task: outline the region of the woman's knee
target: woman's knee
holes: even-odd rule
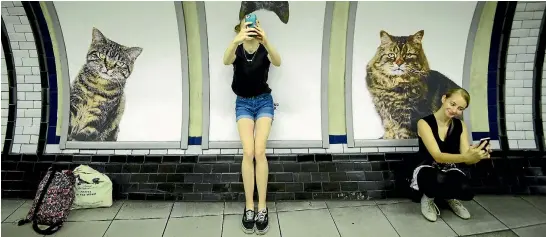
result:
[[[438,177],[438,170],[434,168],[430,167],[424,167],[419,170],[419,171],[417,175],[417,184],[419,188],[420,191],[430,198],[433,198],[439,195],[440,195],[440,186],[438,182],[437,175]]]
[[[266,147],[256,146],[254,150],[255,157],[256,161],[265,161],[266,159]]]
[[[243,159],[251,160],[254,159],[255,155],[255,150],[252,148],[244,148],[243,151]]]

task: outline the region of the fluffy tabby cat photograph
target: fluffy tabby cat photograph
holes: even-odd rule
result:
[[[86,61],[76,77],[70,86],[70,115],[68,137],[68,141],[116,141],[119,131],[119,125],[124,112],[125,104],[125,100],[124,89],[127,81],[132,72],[135,61],[141,53],[143,49],[139,47],[129,47],[122,45],[107,38],[97,29],[93,27],[92,34],[92,40],[86,56]]]
[[[375,54],[366,67],[366,78],[367,88],[370,93],[376,111],[381,119],[384,129],[383,139],[412,139],[417,138],[416,124],[419,119],[437,110],[441,105],[441,96],[451,88],[460,88],[454,82],[441,73],[430,69],[422,42],[425,31],[421,30],[412,35],[404,36],[394,36],[382,30],[380,34],[380,43]]]

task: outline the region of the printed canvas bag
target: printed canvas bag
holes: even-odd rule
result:
[[[52,165],[40,183],[35,197],[34,202],[25,219],[18,221],[19,226],[32,222],[34,231],[43,235],[50,235],[58,231],[66,220],[70,212],[70,208],[74,200],[75,194],[74,192],[75,178],[71,170],[58,170]],[[50,227],[45,229],[41,229],[38,225],[45,225]]]
[[[109,177],[86,165],[80,165],[74,169],[74,174],[76,178],[75,193],[75,198],[72,209],[80,209],[104,207],[110,207],[113,201],[112,194],[113,185]]]

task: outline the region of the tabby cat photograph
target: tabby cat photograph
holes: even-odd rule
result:
[[[393,35],[381,29],[379,33],[380,43],[375,54],[368,63],[366,67],[366,85],[372,99],[373,105],[381,120],[384,131],[382,139],[417,139],[416,124],[420,118],[436,111],[441,105],[441,96],[451,88],[460,88],[457,84],[440,72],[431,69],[423,46],[424,29],[410,35]]]
[[[125,103],[125,96],[124,92],[125,86],[133,70],[133,65],[143,50],[141,47],[131,47],[119,44],[104,36],[100,30],[92,28],[92,40],[87,53],[85,63],[79,71],[76,77],[70,86],[70,111],[68,137],[67,141],[116,141],[119,131],[119,125],[124,113]]]

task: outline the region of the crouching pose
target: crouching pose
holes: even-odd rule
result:
[[[421,200],[421,212],[428,221],[436,221],[440,212],[433,200],[440,199],[445,200],[456,215],[464,219],[470,219],[470,214],[459,200],[473,200],[474,194],[469,190],[468,179],[465,174],[457,168],[457,164],[463,163],[468,164],[475,164],[481,160],[490,158],[490,145],[486,143],[470,146],[468,139],[468,132],[465,124],[458,118],[469,105],[470,97],[466,90],[460,88],[451,90],[442,97],[442,105],[439,110],[419,120],[417,124],[419,145],[419,157],[424,160],[414,171],[411,187],[423,193]]]

